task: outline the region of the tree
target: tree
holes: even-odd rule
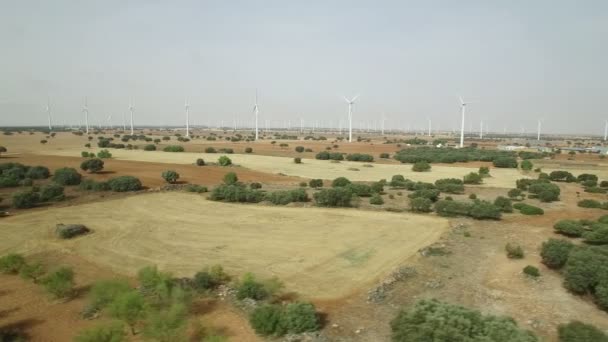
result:
[[[180,175],[176,171],[172,170],[167,170],[162,173],[162,178],[168,183],[174,183],[179,179]]]
[[[40,197],[38,193],[31,191],[22,191],[12,195],[12,203],[13,207],[22,209],[29,208],[33,207],[40,202]]]
[[[294,159],[294,163],[299,164],[303,163],[302,162],[301,158],[299,157],[295,157]]]
[[[104,169],[104,161],[98,158],[93,158],[95,159],[90,159],[86,160],[81,163],[80,167],[83,171],[87,171],[91,173],[96,173]]]
[[[238,178],[237,174],[233,172],[229,172],[224,175],[223,180],[226,185],[232,185],[237,183],[238,182]]]
[[[494,201],[494,205],[499,208],[502,212],[507,213],[512,213],[513,211],[512,203],[510,199],[502,196],[498,196]]]
[[[74,168],[63,167],[65,168],[56,169],[52,178],[54,182],[64,186],[71,185],[76,185],[80,184],[82,177]]]
[[[123,325],[119,322],[113,322],[111,323],[102,325],[87,329],[82,331],[75,337],[74,342],[123,342],[126,338]]]
[[[72,269],[67,267],[62,267],[57,270],[51,273],[42,279],[42,283],[48,292],[57,298],[64,298],[69,296],[72,294],[74,285],[74,273]]]
[[[130,292],[123,293],[116,297],[109,307],[112,317],[123,321],[129,326],[133,335],[135,335],[135,324],[145,317],[145,302],[143,296],[139,293],[135,291],[128,291]]]
[[[226,156],[220,156],[218,160],[218,164],[221,166],[228,166],[232,164],[232,162],[230,158]]]
[[[487,315],[482,315],[479,311],[466,308],[461,306],[440,302],[436,300],[421,300],[410,310],[405,309],[401,310],[395,319],[391,321],[392,341],[397,342],[422,341],[434,341],[438,342],[457,341],[518,342],[535,342],[539,340],[530,332],[520,329],[512,318]]]
[[[479,168],[478,173],[484,178],[489,177],[490,175],[490,171],[488,167],[483,166]]]
[[[31,179],[46,179],[50,177],[50,172],[48,168],[43,166],[35,166],[28,168],[28,169],[25,174],[25,177]]]
[[[2,154],[2,153],[6,153],[7,152],[7,148],[3,146],[0,146],[0,158]]]
[[[533,163],[530,161],[526,159],[527,160],[523,160],[520,164],[521,169],[525,171],[529,171],[533,169]]]
[[[312,188],[318,188],[323,187],[323,180],[321,179],[311,179],[309,182],[309,186]]]
[[[304,151],[304,147],[302,146],[297,146],[296,148],[295,146],[295,151],[299,153],[305,152]]]
[[[149,144],[145,145],[143,150],[146,151],[155,151],[157,150],[156,145],[152,144]]]
[[[56,201],[64,199],[64,187],[58,184],[52,183],[43,186],[40,190],[39,197],[40,201],[44,202],[51,201]]]
[[[205,164],[205,163],[204,159],[200,158],[199,157],[196,161],[196,165],[199,166],[204,166]]]
[[[323,189],[313,195],[314,200],[318,206],[327,207],[350,207],[353,194],[350,190],[344,187],[333,188]]]
[[[112,157],[112,155],[107,149],[103,149],[97,153],[97,156],[98,158],[107,159]]]
[[[372,195],[369,202],[373,205],[380,205],[384,204],[384,200],[383,199],[380,195],[376,193],[377,194]]]
[[[412,167],[412,171],[419,172],[431,171],[431,166],[428,162],[424,161],[419,161],[415,163],[414,163]]]
[[[91,306],[96,308],[101,309],[105,307],[110,304],[113,300],[122,294],[132,291],[132,288],[126,280],[121,279],[111,280],[104,280],[98,281],[93,284],[89,293],[90,300]]]
[[[477,173],[472,172],[464,176],[463,181],[464,184],[481,184],[483,181],[483,179],[481,175]]]
[[[351,181],[345,177],[338,177],[332,181],[332,187],[344,187],[352,183],[351,182]]]
[[[499,157],[493,160],[493,164],[495,167],[502,168],[517,168],[518,164],[516,159],[513,157]]]

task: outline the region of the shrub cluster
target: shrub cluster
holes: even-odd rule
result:
[[[556,232],[570,237],[578,237],[582,236],[585,231],[583,225],[580,221],[566,219],[558,221],[554,224],[554,228]]]
[[[66,186],[67,185],[76,185],[80,184],[82,177],[74,168],[65,167],[55,170],[52,180],[56,183]]]
[[[419,162],[415,162],[412,166],[412,171],[419,172],[424,172],[429,171],[431,170],[431,166],[428,162],[424,161],[417,161]]]
[[[492,161],[499,157],[511,157],[515,154],[513,152],[470,148],[464,148],[460,149],[450,148],[419,147],[417,148],[412,148],[404,149],[395,154],[394,159],[395,159],[404,163],[415,163],[419,161],[425,161],[431,163],[450,163],[476,161]],[[427,142],[419,139],[418,141],[422,141]]]
[[[467,216],[477,219],[492,219],[499,220],[501,217],[501,210],[498,206],[486,201],[480,201],[468,202],[449,200],[440,200],[435,203],[435,210],[438,215],[446,217]]]
[[[350,207],[353,195],[350,189],[343,187],[336,187],[334,188],[323,189],[313,195],[316,205],[324,207]]]
[[[294,202],[305,202],[309,201],[309,197],[304,189],[293,189],[295,190],[290,190],[276,191],[266,194],[265,199],[277,205],[285,205]]]
[[[169,145],[163,148],[164,153],[165,152],[184,152],[184,150],[183,146],[179,145]]]
[[[543,215],[545,211],[541,208],[524,203],[515,203],[514,205],[513,203],[513,208],[519,210],[520,213],[526,215]]]
[[[92,158],[94,159],[89,159],[82,162],[80,166],[80,167],[83,171],[92,173],[96,173],[104,169],[104,161],[98,158]]]
[[[107,181],[108,186],[112,191],[119,192],[137,191],[142,189],[142,185],[140,180],[133,176],[120,176],[111,179]]]
[[[524,256],[524,252],[521,246],[519,245],[515,245],[510,243],[506,243],[505,250],[507,254],[507,257],[513,259],[522,259]]]
[[[316,159],[323,160],[336,160],[340,161],[345,159],[344,158],[343,154],[338,152],[333,152],[323,151],[318,153],[315,157]]]
[[[318,188],[323,187],[323,180],[321,179],[311,179],[309,182],[309,186],[312,188]]]
[[[493,165],[498,168],[517,168],[518,164],[516,158],[512,157],[500,156],[502,157],[495,158],[493,161]]]
[[[549,174],[549,179],[552,181],[576,182],[576,179],[570,172],[566,171],[553,171]]]
[[[373,162],[374,160],[373,156],[368,154],[354,153],[353,154],[349,154],[346,156],[346,160],[350,161],[369,162]]]
[[[284,306],[276,305],[264,305],[256,308],[250,315],[249,320],[252,327],[259,335],[267,336],[271,335],[276,336],[281,336],[288,333],[293,334],[299,334],[318,330],[320,327],[319,319],[313,304],[301,302],[294,302]]]
[[[460,194],[464,192],[464,188],[463,181],[459,179],[453,178],[446,178],[444,179],[439,179],[435,181],[435,185],[438,190],[445,193],[456,194]]]
[[[472,172],[464,176],[463,180],[464,184],[481,184],[483,181],[483,177],[478,173],[477,173]]]
[[[236,182],[229,184],[223,184],[216,187],[212,190],[209,199],[216,201],[232,202],[253,203],[257,203],[262,201],[265,197],[264,191],[251,189],[240,183]]]
[[[556,185],[551,183],[541,182],[537,182],[532,184],[528,187],[528,191],[532,194],[536,195],[542,202],[550,202],[559,200],[560,192],[560,188]]]

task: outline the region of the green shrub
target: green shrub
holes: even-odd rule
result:
[[[50,177],[50,172],[48,168],[43,166],[33,166],[28,169],[25,174],[25,177],[31,179],[46,179]]]
[[[286,305],[281,316],[280,324],[288,333],[297,334],[319,330],[320,326],[319,321],[314,305],[310,303],[297,302]]]
[[[168,183],[175,183],[180,177],[179,173],[173,170],[167,170],[163,172],[162,171],[161,177]]]
[[[266,199],[274,204],[279,205],[285,205],[294,202],[305,202],[309,201],[308,195],[304,189],[293,189],[295,190],[290,190],[276,191],[266,194]]]
[[[323,160],[334,160],[339,161],[344,160],[344,157],[342,153],[336,152],[331,153],[326,151],[323,151],[318,153],[315,157],[316,159]]]
[[[473,203],[468,214],[471,217],[475,219],[489,219],[500,220],[502,212],[500,208],[489,202],[485,201],[478,201]]]
[[[318,206],[327,207],[350,207],[353,194],[349,189],[342,187],[333,188],[323,189],[313,195],[315,201]]]
[[[209,147],[205,148],[205,153],[217,153],[216,149],[212,147]]]
[[[90,159],[86,160],[81,163],[80,167],[83,171],[87,171],[93,173],[99,172],[99,171],[103,170],[104,166],[104,164],[103,160],[96,158],[92,159]]]
[[[354,183],[352,183],[345,186],[345,187],[349,189],[354,195],[362,197],[368,197],[372,196],[372,187],[366,184]]]
[[[19,179],[13,177],[9,177],[4,176],[0,177],[0,188],[15,187],[19,186]]]
[[[552,181],[559,181],[572,182],[576,181],[576,179],[570,172],[564,171],[552,171],[549,175],[549,179]]]
[[[349,154],[346,156],[346,160],[350,161],[367,162],[373,162],[374,160],[373,156],[368,154],[354,153],[353,154]]]
[[[123,325],[117,321],[113,323],[105,324],[83,330],[74,338],[74,342],[121,342],[126,340],[126,336]]]
[[[245,153],[252,153],[253,151],[254,150],[250,147],[246,147],[245,149]]]
[[[513,211],[512,203],[510,199],[502,196],[498,196],[494,201],[494,205],[499,208],[502,212],[507,213],[512,213]]]
[[[567,324],[560,324],[558,327],[558,332],[559,342],[608,342],[608,336],[601,330],[592,325],[583,323],[579,321],[572,321]]]
[[[468,216],[470,211],[472,207],[472,203],[458,201],[448,200],[439,200],[435,205],[435,210],[438,215],[446,217],[464,216]]]
[[[408,197],[411,199],[421,197],[426,198],[432,201],[432,202],[436,202],[438,199],[440,194],[439,190],[433,189],[420,189],[422,190],[417,190],[409,194]]]
[[[119,176],[108,180],[107,184],[112,191],[119,192],[137,191],[142,189],[141,181],[137,178],[132,176]]]
[[[559,239],[550,239],[543,243],[541,247],[541,255],[542,261],[547,267],[555,269],[559,269],[563,267],[568,259],[570,253],[574,246],[570,241]]]
[[[414,163],[412,167],[412,171],[419,172],[424,172],[429,171],[431,170],[431,166],[428,162],[424,161],[419,161],[415,163]]]
[[[576,179],[578,183],[589,182],[593,182],[597,185],[598,179],[597,175],[585,173],[582,174],[578,175]]]
[[[515,203],[514,205],[513,203],[513,208],[519,210],[521,214],[528,215],[543,215],[545,211],[541,208],[524,203]]]
[[[580,200],[577,204],[579,207],[588,208],[602,208],[602,203],[596,200],[590,199],[582,199],[584,200]]]
[[[587,232],[583,235],[584,239],[584,242],[590,244],[601,245],[608,244],[608,225],[601,224],[601,227],[595,228],[593,231]]]
[[[379,194],[374,194],[370,199],[370,204],[375,205],[380,205],[384,204],[384,200],[382,198]]]
[[[448,178],[444,179],[439,179],[435,181],[435,187],[442,192],[454,194],[459,194],[464,192],[464,188],[463,181],[459,179],[453,178]]]
[[[190,184],[185,187],[185,191],[189,192],[204,193],[208,192],[208,188],[204,186],[194,184]]]
[[[295,151],[299,153],[305,152],[303,151],[305,150],[303,146],[297,146],[296,148],[295,146]]]
[[[99,309],[103,309],[108,305],[117,297],[122,294],[133,290],[126,280],[117,279],[115,280],[101,280],[94,283],[91,287],[89,294],[90,305],[95,308]]]
[[[472,200],[476,200],[477,199],[477,195],[474,193],[472,193],[467,197]]]
[[[167,145],[169,146],[165,146],[163,149],[164,152],[184,152],[185,149],[180,145]]]
[[[523,273],[529,276],[536,278],[540,276],[540,273],[538,268],[530,265],[528,265],[523,268]]]
[[[529,171],[533,169],[533,163],[531,161],[527,160],[523,160],[520,164],[521,169],[525,171]]]
[[[241,281],[237,287],[236,297],[240,300],[247,298],[250,298],[256,300],[262,300],[267,298],[271,295],[264,285],[264,284],[256,280],[255,276],[251,273],[246,273]]]
[[[486,315],[482,315],[479,311],[434,300],[422,300],[417,302],[412,309],[404,309],[399,312],[396,318],[391,321],[392,341],[397,342],[424,341],[470,341],[515,342],[537,342],[538,340],[531,332],[520,329],[512,318]]]
[[[463,180],[464,184],[481,184],[483,181],[483,179],[481,175],[477,173],[472,172],[464,176]]]
[[[321,179],[311,179],[309,182],[309,186],[312,188],[318,188],[323,187],[323,180]]]
[[[595,247],[576,247],[571,250],[564,268],[564,286],[575,293],[580,294],[592,293],[596,292],[596,288],[602,280],[605,283],[604,275],[606,271],[606,265],[608,265],[608,257],[605,250]]]
[[[584,229],[583,225],[578,221],[565,219],[567,220],[560,220],[554,224],[554,228],[556,232],[570,237],[579,237],[583,235]]]
[[[146,304],[142,295],[136,291],[130,291],[121,294],[115,298],[109,306],[111,316],[124,322],[129,326],[133,335],[135,334],[135,325],[145,317],[145,312]]]
[[[351,181],[348,179],[344,177],[338,177],[332,181],[332,187],[345,187],[350,184],[351,184]]]
[[[379,158],[383,159],[387,159],[391,157],[390,156],[389,153],[380,153]]]
[[[26,264],[25,258],[20,254],[15,253],[11,253],[4,256],[0,257],[0,272],[7,274],[16,274],[20,272],[20,271]]]
[[[249,187],[252,189],[260,189],[262,188],[262,184],[258,182],[252,182],[254,183],[250,183]],[[305,182],[304,184],[306,184]]]
[[[431,208],[433,203],[430,199],[423,197],[415,197],[417,198],[412,198],[410,201],[410,209],[415,212],[432,212]]]
[[[520,259],[524,258],[524,252],[521,246],[512,244],[511,243],[507,243],[505,247],[505,249],[507,253],[507,257],[513,259]]]
[[[532,184],[527,188],[530,193],[538,195],[538,198],[543,202],[550,202],[554,201],[559,200],[560,193],[560,189],[556,184],[541,182],[536,183]]]
[[[379,194],[384,193],[384,188],[385,182],[375,182],[370,186],[372,193],[376,193]]]
[[[97,153],[97,157],[103,159],[107,159],[112,157],[112,154],[106,149],[102,149]]]
[[[481,166],[478,171],[479,175],[480,175],[484,178],[489,177],[490,175],[490,171],[488,167],[487,167]]]
[[[45,202],[50,201],[54,201],[63,200],[65,196],[64,195],[64,187],[58,184],[51,183],[46,185],[45,185],[40,188],[39,197],[40,201]]]
[[[82,177],[74,168],[65,167],[55,170],[52,180],[56,183],[66,186],[71,185],[76,185],[80,184]]]
[[[107,182],[97,182],[91,179],[85,179],[80,183],[79,188],[80,190],[91,191],[108,191],[111,189],[110,188]]]
[[[227,166],[232,165],[232,162],[230,158],[226,156],[220,156],[218,159],[218,164],[221,166]]]
[[[42,283],[46,290],[52,295],[56,298],[64,298],[69,296],[72,294],[74,285],[74,273],[72,269],[67,267],[62,267],[57,270],[51,273],[42,279]]]
[[[420,147],[416,148],[409,148],[401,150],[395,154],[394,159],[404,163],[414,163],[423,160],[430,163],[449,163],[475,161],[491,161],[496,158],[505,156],[510,157],[514,156],[514,153],[509,151],[501,151],[485,149],[479,149],[470,147],[459,149],[451,148]],[[410,139],[405,143],[412,144],[426,144],[427,142],[422,139]]]
[[[31,191],[24,191],[22,192],[14,193],[12,196],[12,203],[13,207],[23,209],[27,208],[31,208],[37,205],[40,201],[40,197],[38,193]]]
[[[39,263],[35,263],[31,264],[23,264],[19,271],[19,274],[22,279],[29,280],[33,281],[34,283],[38,283],[40,277],[44,275],[45,271],[43,266]]]
[[[512,157],[499,157],[493,160],[493,165],[498,168],[517,168],[518,164],[516,158]]]
[[[253,190],[248,188],[240,183],[235,183],[233,184],[223,184],[218,186],[212,190],[209,199],[216,201],[232,202],[251,203],[256,203],[260,202],[265,199],[265,195],[263,191],[257,190]]]
[[[199,157],[196,161],[196,165],[199,166],[204,166],[205,164],[205,163],[204,159],[200,158]]]
[[[299,164],[303,163],[302,162],[301,158],[299,157],[295,157],[294,159],[294,163]]]
[[[264,336],[273,335],[282,335],[285,333],[285,329],[281,323],[282,309],[277,305],[263,305],[254,309],[249,316],[249,321],[251,326],[257,334]]]
[[[224,184],[229,185],[237,184],[238,182],[238,178],[237,174],[233,172],[229,172],[224,175],[223,180]]]

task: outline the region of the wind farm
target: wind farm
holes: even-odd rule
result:
[[[11,69],[4,72],[0,110],[0,341],[168,342],[172,341],[391,342],[430,341],[539,342],[608,341],[608,252],[608,116],[605,112],[602,33],[608,24],[598,14],[608,10],[605,5],[536,4],[454,4],[363,3],[352,6],[313,2],[262,6],[204,3],[176,4],[13,4],[0,14],[8,29],[3,32],[3,55]]]

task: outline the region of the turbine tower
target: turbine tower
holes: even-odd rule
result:
[[[355,100],[360,96],[358,95],[356,96],[350,100],[345,97],[344,96],[344,100],[348,103],[349,107],[348,111],[349,125],[349,142],[352,142],[352,107],[355,102]]]
[[[384,135],[385,129],[385,124],[386,118],[385,114],[383,114],[381,124],[381,135]]]
[[[604,141],[606,141],[608,137],[608,120],[605,120],[604,136]]]
[[[258,123],[259,111],[257,97],[257,90],[256,88],[255,95],[255,99],[254,103],[253,112],[255,116],[255,140],[257,141],[259,137],[258,127]]]
[[[482,139],[483,139],[483,120],[480,120],[480,127],[479,138]]]
[[[464,146],[464,136],[465,118],[465,114],[466,106],[468,103],[464,101],[462,97],[459,97],[461,104],[461,125],[460,144],[460,148],[463,148]]]
[[[189,107],[190,107],[188,103],[187,99],[185,100],[185,104],[186,122],[186,135],[184,135],[188,138],[190,137],[189,132]]]
[[[134,107],[131,98],[129,102],[130,118],[130,127],[132,137],[134,135],[133,120]]]
[[[541,129],[541,124],[542,120],[540,119],[538,120],[537,131],[537,141],[540,141]]]
[[[123,132],[126,131],[126,124],[125,113],[121,111],[122,113],[122,120]]]
[[[429,138],[431,136],[432,126],[432,121],[429,117],[428,122],[428,134]]]
[[[89,130],[88,115],[89,114],[87,102],[87,97],[85,97],[84,102],[83,111],[85,115],[85,120],[86,134],[89,134]]]
[[[50,132],[52,129],[51,113],[50,102],[50,98],[47,97],[47,103],[46,108],[48,119],[48,126]]]

